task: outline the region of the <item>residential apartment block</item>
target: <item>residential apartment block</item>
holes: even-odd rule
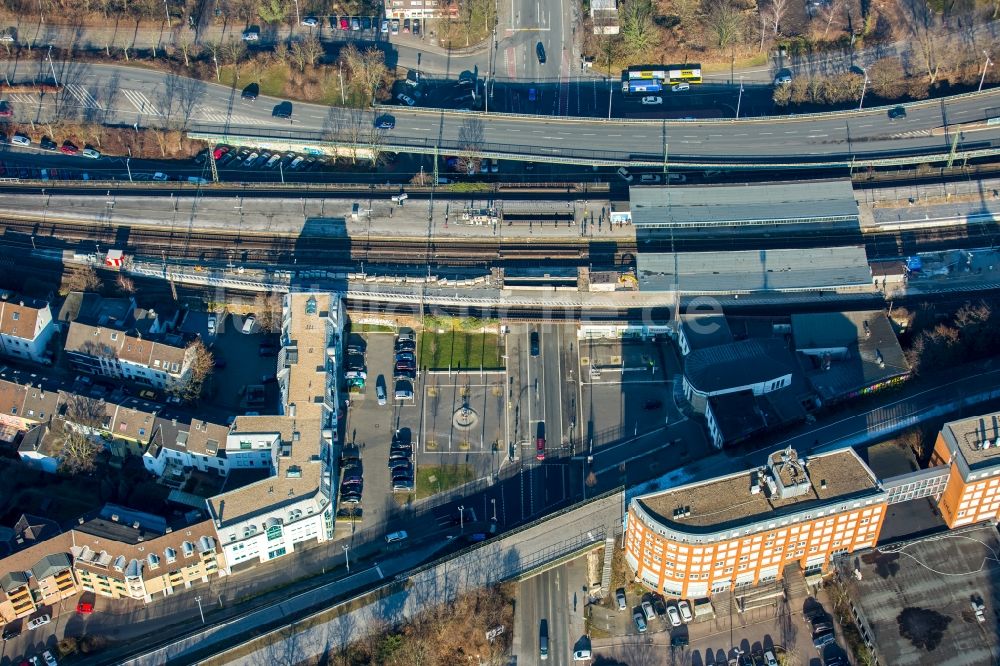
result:
[[[415,18],[422,19],[448,17],[446,16],[457,17],[458,13],[458,4],[447,0],[385,0],[385,13],[388,18],[410,19]]]
[[[181,336],[161,333],[148,337],[135,330],[127,330],[92,325],[74,321],[70,323],[64,350],[71,364],[80,371],[116,379],[123,379],[163,389],[172,387],[181,382],[188,376],[194,354],[193,350],[186,346]]]
[[[930,462],[930,466],[947,465],[947,480],[938,504],[942,517],[950,529],[986,520],[995,521],[1000,517],[1000,412],[971,417],[946,423],[938,434]]]
[[[48,364],[52,361],[46,353],[49,342],[56,329],[49,304],[44,301],[24,298],[7,292],[0,293],[0,354],[38,363]]]
[[[870,468],[850,449],[803,458],[790,448],[769,455],[766,466],[631,499],[629,503],[625,539],[625,560],[642,584],[671,597],[702,598],[718,592],[782,578],[785,566],[799,566],[807,575],[828,570],[832,556],[875,545],[886,513],[887,498]]]
[[[79,591],[73,573],[73,564],[68,552],[71,541],[71,534],[63,533],[20,550],[0,561],[0,621],[10,622],[17,618],[29,616],[45,606],[55,604],[74,595]]]
[[[346,317],[340,297],[326,293],[294,293],[284,296],[277,378],[283,412],[280,416],[238,416],[226,440],[225,451],[231,465],[267,465],[271,475],[266,479],[208,499],[208,509],[215,523],[226,561],[234,568],[242,564],[272,560],[293,551],[297,543],[314,540],[324,541],[333,537],[338,448],[338,390],[342,332]]]

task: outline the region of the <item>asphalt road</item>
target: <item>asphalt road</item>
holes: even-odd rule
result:
[[[1000,95],[1000,90],[964,97],[929,101],[908,106],[907,117],[891,121],[885,108],[820,116],[797,116],[756,121],[716,122],[651,120],[636,122],[540,117],[504,117],[392,107],[397,126],[378,139],[387,150],[429,152],[465,149],[502,155],[510,159],[571,160],[584,164],[599,160],[662,163],[666,152],[670,162],[733,163],[801,163],[948,152],[953,144],[955,124],[981,124],[962,130],[957,143],[958,151],[989,147],[1000,138],[1000,125],[988,126],[983,122]],[[291,121],[272,117],[273,110],[280,100],[261,98],[254,103],[241,103],[238,90],[148,70],[114,66],[61,63],[60,81],[67,89],[58,96],[11,94],[17,120],[42,123],[54,117],[80,116],[103,123],[155,127],[184,127],[191,130],[310,141],[335,140],[348,143],[372,141],[374,113],[295,103]],[[36,63],[21,62],[8,67],[12,81],[47,75]]]
[[[515,652],[520,662],[532,664],[540,661],[540,643],[543,624],[548,638],[548,651],[547,662],[553,666],[571,666],[573,650],[590,647],[589,641],[584,634],[584,611],[587,595],[586,557],[581,557],[522,581],[518,585],[515,612]]]

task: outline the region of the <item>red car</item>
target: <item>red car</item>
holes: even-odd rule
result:
[[[545,457],[545,437],[538,437],[536,440],[536,460],[540,461],[544,461]]]
[[[218,160],[222,157],[229,151],[229,147],[224,146],[218,147],[214,150],[213,155],[214,160]]]
[[[12,116],[12,107],[8,101],[0,101],[0,117],[8,117]]]
[[[76,155],[78,152],[78,148],[73,144],[69,142],[65,142],[60,148],[60,152],[64,154],[71,155]]]
[[[349,18],[343,17],[340,20],[340,29],[343,30],[348,30],[350,29],[350,25],[348,19]]]
[[[76,612],[80,614],[91,614],[94,609],[93,603],[82,601],[77,604]]]

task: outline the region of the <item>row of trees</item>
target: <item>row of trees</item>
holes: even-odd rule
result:
[[[966,303],[950,317],[942,321],[932,305],[923,306],[910,315],[910,343],[906,352],[908,361],[915,372],[941,370],[962,363],[976,360],[995,354],[1000,344],[1000,314],[995,303],[982,301],[975,303]]]

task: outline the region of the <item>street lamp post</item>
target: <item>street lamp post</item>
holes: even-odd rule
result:
[[[54,70],[54,66],[51,57],[52,46],[50,45],[48,48],[48,58],[53,79],[55,85],[58,86],[58,80]]]
[[[492,517],[492,522],[496,522],[497,519],[496,514],[496,503],[495,498],[491,498],[493,514]]]
[[[202,623],[205,624],[205,619],[201,602],[201,597],[196,595],[195,600],[197,603]]]
[[[992,63],[987,51],[984,50],[983,52],[986,59],[984,63],[983,71],[980,82],[978,88],[978,92],[981,92],[984,84],[987,71],[988,68]]]
[[[736,119],[738,119],[740,111],[742,95],[744,91],[743,80],[743,75],[740,75],[740,86],[739,90],[738,103],[736,109]]]
[[[460,532],[464,533],[464,505],[459,505],[458,509],[460,513]]]
[[[346,569],[349,574],[350,571],[349,560],[349,556],[348,552],[350,548],[348,544],[341,545],[345,555],[345,563]]]
[[[867,86],[869,80],[866,69],[862,69],[864,74],[864,78],[863,87],[859,103],[858,111],[862,110],[863,106],[863,103]]]

